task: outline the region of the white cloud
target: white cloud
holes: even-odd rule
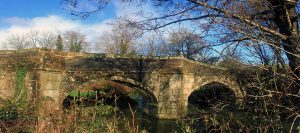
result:
[[[97,37],[102,34],[102,33],[111,29],[111,26],[106,23],[110,20],[106,20],[98,23],[90,24],[85,24],[83,23],[79,20],[74,20],[55,15],[49,15],[51,16],[41,17],[36,17],[31,19],[27,19],[19,17],[6,18],[0,21],[6,23],[10,26],[8,26],[0,29],[0,43],[3,44],[3,43],[9,35],[14,34],[24,34],[28,33],[32,30],[51,32],[58,33],[56,34],[61,34],[65,32],[65,31],[72,30],[78,31],[86,35],[87,39],[87,41],[92,43],[96,41]],[[94,50],[91,51],[94,52]]]
[[[30,20],[25,18],[15,17],[11,17],[9,18],[5,18],[0,22],[5,23],[11,25],[19,25],[22,26],[20,25],[24,26],[28,26]]]

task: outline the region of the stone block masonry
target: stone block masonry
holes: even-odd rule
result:
[[[193,91],[198,89],[202,86],[209,83],[214,82],[222,83],[232,89],[237,98],[242,98],[245,93],[238,83],[231,76],[226,69],[217,67],[202,63],[189,60],[181,56],[177,57],[157,57],[131,56],[125,57],[114,55],[67,52],[61,52],[43,49],[29,49],[18,51],[0,51],[0,69],[1,73],[0,78],[0,98],[7,98],[12,97],[13,93],[13,88],[15,77],[16,67],[26,67],[28,70],[28,75],[26,79],[26,84],[32,94],[32,99],[38,102],[40,98],[47,97],[51,98],[56,104],[56,109],[60,109],[62,106],[61,104],[67,93],[73,90],[87,90],[92,84],[96,84],[105,81],[109,81],[118,83],[139,91],[146,97],[149,104],[144,109],[146,114],[163,119],[177,119],[183,117],[187,114],[188,97]]]

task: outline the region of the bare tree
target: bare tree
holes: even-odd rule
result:
[[[64,35],[63,37],[64,39],[65,48],[70,51],[75,52],[81,52],[86,50],[88,45],[87,41],[86,40],[85,35],[82,34],[82,33],[74,31],[67,31]]]
[[[145,51],[145,55],[152,56],[158,56],[163,54],[162,52],[167,50],[165,49],[166,50],[162,50],[164,49],[163,45],[166,44],[166,39],[162,36],[164,35],[162,35],[158,33],[159,34],[154,34],[144,37],[140,46],[141,47],[139,51]]]
[[[120,21],[116,21],[112,23],[113,26],[112,31],[108,31],[103,34],[100,36],[100,40],[97,42],[100,47],[105,47],[103,48],[106,53],[116,54],[125,55],[134,52],[133,46],[137,38],[139,37],[140,33],[139,31]]]
[[[28,43],[32,46],[30,47],[39,48],[53,49],[55,45],[55,36],[52,32],[48,32],[44,31],[45,32],[34,30],[33,30],[29,32],[26,36],[28,40]]]
[[[216,64],[219,66],[231,69],[235,69],[242,66],[241,62],[240,64],[241,59],[241,55],[240,55],[241,53],[237,50],[235,49],[238,47],[234,46],[230,46],[232,47],[229,47],[225,49],[224,48],[224,53],[221,57],[220,61]]]
[[[55,46],[55,38],[56,38],[55,34],[54,34],[50,32],[41,32],[41,33],[39,41],[39,46],[40,48],[53,49]]]
[[[4,48],[9,49],[13,49],[18,50],[28,48],[29,44],[27,39],[26,36],[25,36],[22,34],[12,34],[7,37],[5,42],[3,43],[5,44]]]
[[[276,61],[275,62],[275,57],[272,47],[258,43],[253,43],[251,47],[246,46],[245,48],[249,51],[249,54],[247,54],[251,57],[253,57],[253,61],[250,61],[250,63],[256,64],[260,64],[264,66],[273,65]]]
[[[38,48],[39,46],[40,36],[40,32],[36,30],[31,30],[27,35],[28,42],[30,43],[31,47]]]
[[[202,38],[202,37],[197,34],[192,32],[192,31],[185,28],[182,28],[172,33],[169,39],[169,54],[174,55],[178,55],[183,54],[186,58],[196,60],[204,60],[204,58],[208,53],[207,49],[210,47]]]

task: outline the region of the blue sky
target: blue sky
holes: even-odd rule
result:
[[[24,17],[28,17],[28,18],[45,15],[50,14],[59,14],[63,13],[63,10],[60,5],[60,0],[1,0],[0,10],[1,8],[0,16],[3,17],[17,17],[15,16]]]
[[[64,9],[62,3],[61,5],[61,0],[1,0],[0,9],[0,48],[3,48],[3,44],[5,44],[6,38],[12,35],[18,34],[19,35],[25,35],[32,31],[51,32],[57,34],[62,34],[67,31],[71,30],[78,31],[86,35],[86,37],[89,42],[93,42],[103,33],[107,31],[111,30],[111,26],[106,23],[112,21],[116,17],[131,10],[121,8],[123,7],[120,2],[116,1],[111,2],[105,9],[92,15],[85,19],[81,19],[78,17],[70,15],[72,14]],[[92,5],[87,1],[80,6],[83,8],[92,9],[93,5]]]
[[[65,18],[74,19],[79,19],[76,17],[71,15],[68,11],[64,10],[63,6],[61,4],[61,0],[1,0],[0,9],[0,19],[4,19],[14,17],[26,18],[27,19],[38,17],[53,15],[57,15]],[[94,14],[86,19],[82,20],[81,19],[82,23],[95,23],[100,22],[106,19],[112,18],[116,15],[114,11],[115,10],[114,5],[110,4],[103,10],[104,11]]]

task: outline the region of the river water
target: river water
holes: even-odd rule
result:
[[[143,97],[139,96],[138,95],[135,99],[135,100],[137,103],[136,105],[132,107],[133,112],[135,112],[134,115],[134,120],[140,130],[144,129],[150,133],[175,133],[176,131],[176,120],[168,120],[158,119],[147,115],[142,112],[144,101]],[[118,97],[122,99],[118,99],[119,102],[117,102],[119,107],[119,115],[123,115],[126,118],[131,122],[132,122],[132,113],[129,107],[126,105],[130,104],[128,102],[127,104],[129,96]],[[78,91],[75,91],[69,94],[70,97],[68,102],[68,100],[65,101],[64,106],[70,106],[71,104],[71,102],[74,98],[74,96],[79,96]],[[108,104],[112,104],[113,103],[108,102]],[[80,93],[82,95],[86,93]]]
[[[142,113],[141,109],[139,109],[135,107],[133,110],[134,110],[135,123],[137,123],[139,129],[144,129],[148,131],[150,133],[175,133],[176,131],[176,120],[168,120],[158,119],[147,115],[143,113]],[[132,121],[132,114],[129,108],[125,108],[127,109],[121,109],[122,114],[131,121]]]

